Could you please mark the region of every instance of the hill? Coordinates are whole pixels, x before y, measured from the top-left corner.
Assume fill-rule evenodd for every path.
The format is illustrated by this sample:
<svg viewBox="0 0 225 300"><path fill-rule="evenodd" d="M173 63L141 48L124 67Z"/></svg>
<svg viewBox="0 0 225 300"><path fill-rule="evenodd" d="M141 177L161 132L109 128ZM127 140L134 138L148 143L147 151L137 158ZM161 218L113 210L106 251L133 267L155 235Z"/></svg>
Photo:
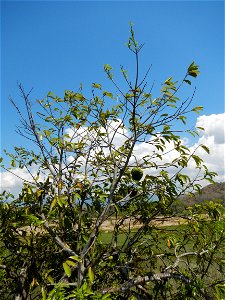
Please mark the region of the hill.
<svg viewBox="0 0 225 300"><path fill-rule="evenodd" d="M210 184L201 189L201 194L195 193L193 197L187 196L183 196L182 199L181 199L185 206L190 206L195 204L196 203L200 203L205 201L206 200L213 200L211 201L221 200L224 205L225 205L225 182L221 183Z"/></svg>

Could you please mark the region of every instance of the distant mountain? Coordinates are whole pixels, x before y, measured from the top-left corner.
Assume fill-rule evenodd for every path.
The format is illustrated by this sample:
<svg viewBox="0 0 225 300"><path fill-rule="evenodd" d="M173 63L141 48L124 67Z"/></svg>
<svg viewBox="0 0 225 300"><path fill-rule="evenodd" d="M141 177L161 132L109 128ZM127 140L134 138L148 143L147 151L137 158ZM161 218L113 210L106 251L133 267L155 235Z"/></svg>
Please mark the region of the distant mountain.
<svg viewBox="0 0 225 300"><path fill-rule="evenodd" d="M183 196L181 200L185 206L190 206L196 203L200 203L205 201L206 200L213 200L211 201L221 200L224 205L225 205L225 182L221 183L210 184L202 188L202 192L201 194L195 193L193 197L187 196Z"/></svg>

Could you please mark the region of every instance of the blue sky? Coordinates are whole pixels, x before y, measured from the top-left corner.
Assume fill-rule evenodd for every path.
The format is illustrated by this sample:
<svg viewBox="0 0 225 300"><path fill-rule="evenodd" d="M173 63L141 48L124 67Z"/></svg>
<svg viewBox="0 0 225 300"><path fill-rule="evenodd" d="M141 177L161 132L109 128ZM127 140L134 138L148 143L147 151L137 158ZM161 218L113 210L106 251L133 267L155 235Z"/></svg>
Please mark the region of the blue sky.
<svg viewBox="0 0 225 300"><path fill-rule="evenodd" d="M17 86L17 81L21 82L27 90L33 87L32 100L43 98L50 90L62 96L65 89L77 90L82 81L85 93L90 93L90 83L95 82L102 83L110 88L103 70L103 64L108 63L114 67L114 74L119 73L120 63L126 68L131 76L134 69L134 61L132 56L125 46L129 33L129 22L133 21L137 40L145 44L141 54L140 63L143 74L152 63L152 68L148 79L149 83L156 82L154 91L156 96L162 82L171 75L176 79L182 79L188 65L194 60L200 67L201 75L194 81L194 85L184 93L184 97L190 96L195 84L198 90L194 101L194 105L204 105L204 115L219 114L224 113L224 1L93 1L13 1L1 1L1 8L1 148L12 150L13 145L25 145L25 141L15 133L15 125L18 125L18 116L8 100L11 95L18 103L22 103ZM195 126L196 117L192 117L191 120Z"/></svg>

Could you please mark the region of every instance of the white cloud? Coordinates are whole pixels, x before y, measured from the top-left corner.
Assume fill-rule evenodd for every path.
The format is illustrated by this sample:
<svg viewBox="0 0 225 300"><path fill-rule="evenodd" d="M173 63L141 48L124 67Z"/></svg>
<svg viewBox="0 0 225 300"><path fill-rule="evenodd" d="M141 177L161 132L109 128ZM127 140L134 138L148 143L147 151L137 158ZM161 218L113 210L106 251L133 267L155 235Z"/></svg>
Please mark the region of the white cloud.
<svg viewBox="0 0 225 300"><path fill-rule="evenodd" d="M24 169L14 168L16 169L12 169L12 173L10 172L5 171L0 173L0 191L2 192L5 190L13 194L18 194L21 190L23 184L23 180L32 181L32 178L30 174ZM34 172L33 172L34 174L36 173Z"/></svg>
<svg viewBox="0 0 225 300"><path fill-rule="evenodd" d="M106 157L110 152L108 145L113 145L113 149L117 149L124 144L125 141L129 138L129 134L128 130L124 125L121 119L115 120L109 120L104 127L102 126L95 129L91 131L86 127L76 129L70 128L66 129L65 134L69 136L70 138L67 137L66 139L71 142L78 143L82 142L89 146L91 145L92 150L90 151L89 156L94 157L99 150L103 151ZM73 155L67 156L67 162L69 163L73 162L74 158ZM97 146L101 143L101 149ZM78 161L82 162L82 158Z"/></svg>
<svg viewBox="0 0 225 300"><path fill-rule="evenodd" d="M197 126L203 127L205 130L203 135L205 139L212 137L214 138L214 144L224 144L225 142L225 113L221 114L213 114L208 116L204 115L198 117L196 125Z"/></svg>
<svg viewBox="0 0 225 300"><path fill-rule="evenodd" d="M196 153L198 155L203 159L204 163L208 168L210 172L215 172L218 174L214 180L218 182L225 182L225 113L221 114L214 114L206 116L207 115L200 116L197 118L196 127L202 127L206 130L201 131L201 135L198 140L195 144L189 146L190 151L194 151L198 147L199 147ZM187 171L191 176L194 172L195 165L192 160ZM208 147L210 151L210 154L207 154L204 149L198 146L202 145L202 144ZM208 184L208 182L204 182L203 184Z"/></svg>
<svg viewBox="0 0 225 300"><path fill-rule="evenodd" d="M99 127L97 130L89 131L87 127L81 127L77 129L69 128L65 130L65 134L69 135L70 137L69 141L70 140L74 142L78 142L78 143L82 141L87 143L87 144L92 142L92 141L96 140L97 136L97 131L98 131L103 134L105 134L104 140L106 141L105 145L106 145L113 140L113 143L116 148L121 146L128 137L129 134L127 129L123 124L122 120L118 119L116 120L112 120L108 121L105 127ZM115 129L116 131L116 135L114 135Z"/></svg>
<svg viewBox="0 0 225 300"><path fill-rule="evenodd" d="M216 114L199 116L195 125L205 128L205 130L194 144L186 137L182 138L182 143L192 151L202 144L206 145L210 150L210 154L207 154L200 146L196 152L203 160L210 171L213 171L219 173L215 180L223 182L225 178L224 168L225 164L225 143L224 139L225 123L225 113L223 114ZM18 193L22 186L22 181L17 177L10 173L2 172L0 185L1 191L6 190L16 194ZM90 140L90 141L96 138L96 134L88 132L87 128L81 128L74 130L68 128L66 133L71 137L73 136L73 140L81 141L83 139ZM137 159L140 159L144 156L151 153L153 146L145 143L141 143L135 146L135 155ZM114 138L114 145L117 147L121 146L129 136L129 131L125 128L120 128ZM109 141L113 136L113 130L120 124L119 122L111 121L108 127L108 135ZM25 170L15 169L15 174L27 180L31 179L30 175ZM171 162L177 155L176 151L172 151L165 155L162 162ZM192 177L196 172L195 163L191 161L189 167L185 170L188 175ZM166 146L167 151L171 149L172 145L168 143ZM70 162L74 159L72 156L68 158ZM101 132L105 132L106 129L100 128ZM108 151L106 147L106 151Z"/></svg>
<svg viewBox="0 0 225 300"><path fill-rule="evenodd" d="M37 175L37 166L34 166L30 168L29 173L24 167L23 169L19 168L14 168L10 170L10 172L5 171L1 172L0 173L0 192L1 194L4 190L13 194L14 195L18 195L21 191L24 182L33 183ZM42 172L39 176L38 181L44 181L46 177Z"/></svg>
<svg viewBox="0 0 225 300"><path fill-rule="evenodd" d="M198 145L203 144L207 146L210 150L209 156L204 150L199 148L197 152L202 158L210 171L213 171L219 173L215 180L223 182L225 181L225 113L222 114L214 114L207 116L200 116L197 120L196 126L199 126L205 128L205 130L202 134L197 143L192 146L192 149L196 148Z"/></svg>

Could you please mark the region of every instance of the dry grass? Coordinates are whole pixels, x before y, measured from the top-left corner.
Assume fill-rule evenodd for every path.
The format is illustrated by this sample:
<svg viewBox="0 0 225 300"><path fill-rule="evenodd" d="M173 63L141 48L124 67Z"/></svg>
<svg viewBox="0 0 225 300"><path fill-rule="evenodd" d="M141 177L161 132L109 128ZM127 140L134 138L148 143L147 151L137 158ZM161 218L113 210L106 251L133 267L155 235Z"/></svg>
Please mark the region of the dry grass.
<svg viewBox="0 0 225 300"><path fill-rule="evenodd" d="M161 227L175 226L183 224L187 223L186 222L184 219L177 217L171 217L167 218L163 217L157 217L159 218L155 218L150 224ZM112 218L103 222L103 223L100 228L104 231L112 231L118 221L116 218ZM141 227L143 225L142 224L134 219L126 219L125 221L124 219L123 225L122 225L124 229L127 228L137 229Z"/></svg>
<svg viewBox="0 0 225 300"><path fill-rule="evenodd" d="M156 218L150 222L150 225L161 227L177 226L183 224L187 223L186 222L185 220L179 217L158 217ZM26 233L37 235L35 234L40 234L47 233L46 229L42 227L30 226L25 226L18 229L17 233L22 236L28 234ZM110 232L114 230L116 224L118 224L120 220L118 217L118 219L111 217L103 222L101 226L100 225L100 230L106 232ZM135 219L130 218L126 218L120 226L120 228L122 228L125 230L130 228L131 229L136 229L140 228L143 224L142 224ZM49 225L54 228L54 224ZM76 230L76 226L74 229Z"/></svg>

